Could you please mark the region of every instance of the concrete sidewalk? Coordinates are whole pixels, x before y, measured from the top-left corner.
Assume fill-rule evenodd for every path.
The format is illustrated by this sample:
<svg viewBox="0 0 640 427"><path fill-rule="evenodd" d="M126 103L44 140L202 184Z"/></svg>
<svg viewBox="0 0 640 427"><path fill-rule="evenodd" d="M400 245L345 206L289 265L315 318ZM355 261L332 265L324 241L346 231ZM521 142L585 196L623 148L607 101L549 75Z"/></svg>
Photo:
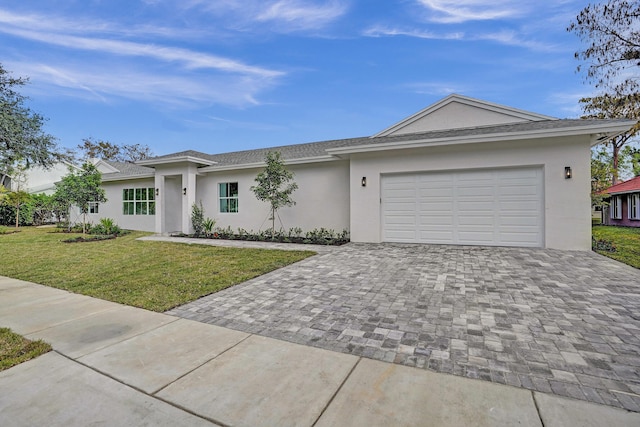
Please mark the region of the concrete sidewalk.
<svg viewBox="0 0 640 427"><path fill-rule="evenodd" d="M82 426L93 424L136 426L140 425L329 426L412 426L427 425L450 426L563 426L640 425L640 414L517 388L417 369L290 343L142 310L0 276L0 326L7 327L31 339L42 339L52 344L55 351L0 373L0 426Z"/></svg>

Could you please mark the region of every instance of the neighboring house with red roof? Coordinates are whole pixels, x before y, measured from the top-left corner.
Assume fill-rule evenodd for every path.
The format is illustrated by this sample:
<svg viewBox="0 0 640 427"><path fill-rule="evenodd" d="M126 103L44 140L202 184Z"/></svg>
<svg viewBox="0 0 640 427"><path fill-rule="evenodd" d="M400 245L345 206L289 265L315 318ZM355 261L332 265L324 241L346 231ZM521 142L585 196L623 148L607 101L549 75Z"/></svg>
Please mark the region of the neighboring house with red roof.
<svg viewBox="0 0 640 427"><path fill-rule="evenodd" d="M640 227L640 176L632 179L619 183L608 188L605 192L610 196L609 205L605 208L605 212L603 216L604 224L610 225L636 227Z"/></svg>

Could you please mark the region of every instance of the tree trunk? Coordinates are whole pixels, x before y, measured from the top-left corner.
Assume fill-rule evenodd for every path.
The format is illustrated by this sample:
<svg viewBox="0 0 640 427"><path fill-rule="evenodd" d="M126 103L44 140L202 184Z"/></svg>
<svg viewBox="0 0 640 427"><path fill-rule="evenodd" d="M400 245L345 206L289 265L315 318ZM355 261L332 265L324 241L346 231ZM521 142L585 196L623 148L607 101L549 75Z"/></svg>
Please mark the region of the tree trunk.
<svg viewBox="0 0 640 427"><path fill-rule="evenodd" d="M618 183L618 175L619 155L620 147L615 139L614 139L612 143L613 149L613 153L612 157L613 163L612 186Z"/></svg>
<svg viewBox="0 0 640 427"><path fill-rule="evenodd" d="M275 210L272 206L272 216L271 214L272 220L272 240L276 239L275 238Z"/></svg>
<svg viewBox="0 0 640 427"><path fill-rule="evenodd" d="M15 228L18 229L19 227L19 213L20 211L19 206L21 205L16 205L16 221Z"/></svg>

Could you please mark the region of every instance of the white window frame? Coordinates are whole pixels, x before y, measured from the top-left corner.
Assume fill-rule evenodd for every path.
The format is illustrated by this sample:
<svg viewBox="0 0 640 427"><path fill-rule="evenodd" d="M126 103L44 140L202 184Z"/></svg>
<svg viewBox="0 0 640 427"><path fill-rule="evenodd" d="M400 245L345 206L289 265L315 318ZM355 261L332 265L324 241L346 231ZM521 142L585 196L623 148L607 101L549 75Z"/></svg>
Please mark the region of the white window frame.
<svg viewBox="0 0 640 427"><path fill-rule="evenodd" d="M628 212L628 218L631 220L640 220L640 194L636 193L637 194L630 194L627 196Z"/></svg>
<svg viewBox="0 0 640 427"><path fill-rule="evenodd" d="M93 201L88 203L88 213L93 214L98 214L99 212L99 202Z"/></svg>
<svg viewBox="0 0 640 427"><path fill-rule="evenodd" d="M239 213L239 187L238 182L219 182L218 185L218 211L221 213ZM231 185L235 185L235 194L233 194Z"/></svg>
<svg viewBox="0 0 640 427"><path fill-rule="evenodd" d="M155 210L156 206L155 201L155 189L152 187L136 187L134 188L124 188L122 193L123 207L123 215L155 215Z"/></svg>
<svg viewBox="0 0 640 427"><path fill-rule="evenodd" d="M622 219L622 197L620 196L613 196L611 201L610 208L610 218L618 220Z"/></svg>

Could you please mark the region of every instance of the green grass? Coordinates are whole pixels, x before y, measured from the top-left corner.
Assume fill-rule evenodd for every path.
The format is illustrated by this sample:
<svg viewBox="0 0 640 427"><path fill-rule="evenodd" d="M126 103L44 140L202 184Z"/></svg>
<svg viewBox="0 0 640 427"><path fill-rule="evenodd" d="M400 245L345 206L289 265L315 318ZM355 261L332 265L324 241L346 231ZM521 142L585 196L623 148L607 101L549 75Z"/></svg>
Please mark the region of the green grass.
<svg viewBox="0 0 640 427"><path fill-rule="evenodd" d="M19 335L14 333L8 328L0 328L0 371L8 369L23 362L30 360L41 355L51 350L50 345L40 340L36 341L31 341Z"/></svg>
<svg viewBox="0 0 640 427"><path fill-rule="evenodd" d="M609 226L594 226L592 229L593 237L598 240L604 240L612 242L616 249L616 252L597 251L603 255L615 259L636 268L640 268L640 228L621 227Z"/></svg>
<svg viewBox="0 0 640 427"><path fill-rule="evenodd" d="M290 251L217 247L201 245L191 245L167 242L148 242L134 240L149 233L136 232L111 240L77 243L65 243L61 241L74 235L56 233L51 229L25 228L19 233L0 236L0 275L16 278L145 309L161 312L301 260L315 253L308 251Z"/></svg>

